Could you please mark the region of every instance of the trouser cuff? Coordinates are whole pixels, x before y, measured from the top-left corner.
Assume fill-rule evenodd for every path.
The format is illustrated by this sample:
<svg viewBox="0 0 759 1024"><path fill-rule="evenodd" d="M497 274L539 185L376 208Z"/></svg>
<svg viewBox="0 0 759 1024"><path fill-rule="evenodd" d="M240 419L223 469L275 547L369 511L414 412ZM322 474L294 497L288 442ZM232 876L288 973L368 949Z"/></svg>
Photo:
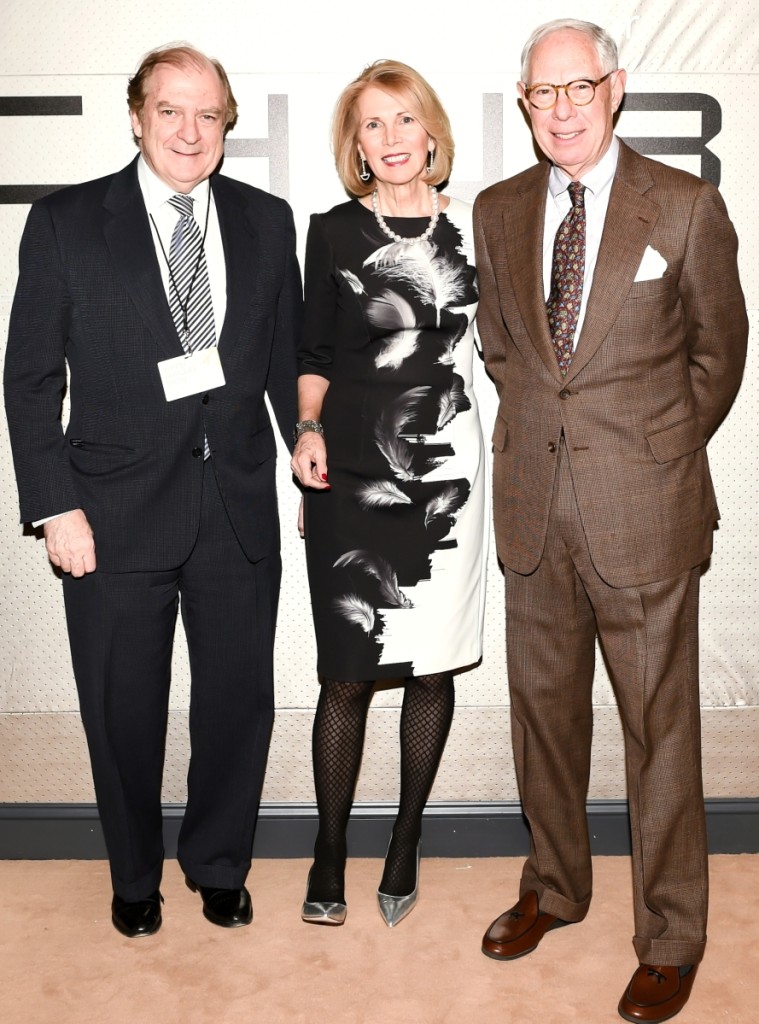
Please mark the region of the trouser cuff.
<svg viewBox="0 0 759 1024"><path fill-rule="evenodd" d="M636 936L633 939L634 948L640 962L654 966L672 966L693 965L699 963L703 958L706 941L690 941L670 939L652 939Z"/></svg>
<svg viewBox="0 0 759 1024"><path fill-rule="evenodd" d="M575 923L583 920L587 914L590 903L590 896L582 902L575 902L568 899L553 890L524 884L520 892L520 899L530 888L535 888L538 894L539 910L566 921Z"/></svg>

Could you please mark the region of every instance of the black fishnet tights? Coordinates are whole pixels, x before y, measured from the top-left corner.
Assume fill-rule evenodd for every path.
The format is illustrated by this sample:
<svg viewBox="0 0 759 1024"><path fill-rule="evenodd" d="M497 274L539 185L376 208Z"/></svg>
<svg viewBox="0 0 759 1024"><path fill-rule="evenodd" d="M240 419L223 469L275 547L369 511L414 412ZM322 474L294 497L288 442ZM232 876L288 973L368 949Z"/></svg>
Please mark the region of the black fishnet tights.
<svg viewBox="0 0 759 1024"><path fill-rule="evenodd" d="M319 828L314 849L314 863L311 870L307 898L311 902L344 902L344 874L346 855L346 830L362 755L367 715L374 684L370 682L343 682L324 679L322 683L313 726L313 762L316 797L319 816Z"/></svg>
<svg viewBox="0 0 759 1024"><path fill-rule="evenodd" d="M373 690L372 682L353 683L323 680L313 728L313 763L319 825L307 899L313 902L344 902L344 872L347 849L345 835L363 750L367 714ZM429 676L410 677L406 681L400 728L401 752L401 791L399 808L379 890L388 895L404 896L412 892L416 883L416 852L421 832L422 816L446 742L454 710L455 694L452 674L443 673Z"/></svg>
<svg viewBox="0 0 759 1024"><path fill-rule="evenodd" d="M432 675L411 677L406 680L400 725L401 765L401 787L399 809L394 826L379 890L384 894L394 896L408 896L416 886L417 849L421 834L422 814L431 790L446 743L454 711L455 695L453 677L449 672Z"/></svg>

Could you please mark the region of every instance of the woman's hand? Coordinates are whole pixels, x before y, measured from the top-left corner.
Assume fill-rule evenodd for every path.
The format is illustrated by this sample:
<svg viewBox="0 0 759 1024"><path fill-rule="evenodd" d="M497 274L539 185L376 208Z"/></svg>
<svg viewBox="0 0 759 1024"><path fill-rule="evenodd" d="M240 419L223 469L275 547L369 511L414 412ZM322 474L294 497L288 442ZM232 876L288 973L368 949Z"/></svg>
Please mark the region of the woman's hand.
<svg viewBox="0 0 759 1024"><path fill-rule="evenodd" d="M302 485L317 490L328 490L330 485L327 481L327 462L326 447L323 435L313 431L306 431L299 436L296 443L291 461L291 468L293 473Z"/></svg>

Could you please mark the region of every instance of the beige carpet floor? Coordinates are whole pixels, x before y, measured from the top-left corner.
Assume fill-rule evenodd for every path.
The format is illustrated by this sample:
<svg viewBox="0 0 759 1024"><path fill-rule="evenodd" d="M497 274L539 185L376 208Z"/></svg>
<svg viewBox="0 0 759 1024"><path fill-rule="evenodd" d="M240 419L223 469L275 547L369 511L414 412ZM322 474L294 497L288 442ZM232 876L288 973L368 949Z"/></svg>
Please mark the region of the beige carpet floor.
<svg viewBox="0 0 759 1024"><path fill-rule="evenodd" d="M347 875L348 918L343 928L308 927L298 919L308 863L301 860L256 861L249 880L256 915L252 927L228 931L212 926L201 915L199 897L187 891L175 860L167 863L163 887L165 898L163 929L155 936L134 941L123 938L110 926L108 873L105 862L0 862L0 1023L5 1024L389 1024L596 1024L619 1022L616 1003L634 968L628 859L596 858L594 900L586 922L549 934L534 954L512 963L496 963L480 954L480 939L490 920L514 902L521 862L516 859L423 859L419 905L397 929L388 930L378 915L374 894L381 870L380 860L353 860ZM716 856L711 858L712 897L708 949L688 1005L677 1024L759 1024L759 856Z"/></svg>

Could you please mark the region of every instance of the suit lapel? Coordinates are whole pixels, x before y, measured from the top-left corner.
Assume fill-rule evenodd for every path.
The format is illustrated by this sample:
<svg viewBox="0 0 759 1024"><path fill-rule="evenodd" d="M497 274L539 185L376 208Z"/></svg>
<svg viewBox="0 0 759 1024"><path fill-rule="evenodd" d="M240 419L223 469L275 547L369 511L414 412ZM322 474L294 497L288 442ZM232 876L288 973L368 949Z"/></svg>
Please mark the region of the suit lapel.
<svg viewBox="0 0 759 1024"><path fill-rule="evenodd" d="M567 383L588 364L616 322L629 292L660 213L660 207L644 195L654 184L645 164L632 150L620 142L619 162L613 183L600 246L581 334L566 379Z"/></svg>
<svg viewBox="0 0 759 1024"><path fill-rule="evenodd" d="M104 226L104 235L118 275L128 291L138 311L162 352L168 357L181 355L183 351L171 314L162 281L147 213L137 177L137 158L129 166L115 175L103 204L111 216Z"/></svg>
<svg viewBox="0 0 759 1024"><path fill-rule="evenodd" d="M543 162L529 184L520 189L518 201L503 211L503 230L512 285L520 316L532 343L549 371L558 381L562 380L549 330L544 297L543 268L543 242L547 181L550 165Z"/></svg>
<svg viewBox="0 0 759 1024"><path fill-rule="evenodd" d="M255 290L254 268L258 265L257 253L258 241L256 228L251 218L249 209L238 190L230 186L227 180L214 175L211 181L219 221L226 266L226 311L223 325L219 335L219 347L228 351L242 335L243 322Z"/></svg>

